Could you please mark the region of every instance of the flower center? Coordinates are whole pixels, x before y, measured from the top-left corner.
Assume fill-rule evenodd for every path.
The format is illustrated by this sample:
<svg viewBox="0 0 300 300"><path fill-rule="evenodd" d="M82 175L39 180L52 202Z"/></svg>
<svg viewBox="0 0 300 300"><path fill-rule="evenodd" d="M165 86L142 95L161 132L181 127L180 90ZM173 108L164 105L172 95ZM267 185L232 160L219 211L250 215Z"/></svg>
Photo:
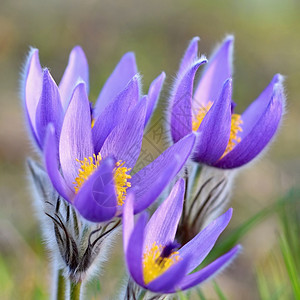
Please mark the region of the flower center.
<svg viewBox="0 0 300 300"><path fill-rule="evenodd" d="M241 140L241 138L237 136L239 132L242 132L242 128L241 126L243 123L241 116L242 115L236 114L232 114L231 123L231 128L229 141L225 150L221 158L219 159L221 159L229 152L234 148L236 144L238 144Z"/></svg>
<svg viewBox="0 0 300 300"><path fill-rule="evenodd" d="M242 131L242 127L241 126L243 123L241 116L242 115L236 114L232 114L231 119L231 129L230 134L229 141L225 150L221 158L220 159L224 157L227 153L231 151L235 146L237 144L242 140L239 136L238 138L238 133ZM206 106L201 106L197 114L192 122L192 127L193 131L197 131L200 126L201 123L209 110L213 104L210 100Z"/></svg>
<svg viewBox="0 0 300 300"><path fill-rule="evenodd" d="M132 177L127 173L132 169L130 168L123 167L125 163L120 160L116 164L113 170L114 175L115 187L117 198L117 203L119 206L123 206L127 193L127 187L131 187L131 183L127 180ZM94 172L99 166L102 160L100 152L97 156L94 154L91 156L82 160L75 159L81 164L79 170L78 175L75 179L74 186L76 195L84 183Z"/></svg>
<svg viewBox="0 0 300 300"><path fill-rule="evenodd" d="M197 113L194 117L193 121L192 122L192 127L193 131L197 131L199 127L205 116L213 104L210 100L206 106L203 106L201 105Z"/></svg>
<svg viewBox="0 0 300 300"><path fill-rule="evenodd" d="M175 263L182 259L180 257L178 251L168 251L164 251L168 246L157 245L155 241L150 249L147 248L145 253L143 255L143 275L145 284L149 283L158 277L166 271Z"/></svg>

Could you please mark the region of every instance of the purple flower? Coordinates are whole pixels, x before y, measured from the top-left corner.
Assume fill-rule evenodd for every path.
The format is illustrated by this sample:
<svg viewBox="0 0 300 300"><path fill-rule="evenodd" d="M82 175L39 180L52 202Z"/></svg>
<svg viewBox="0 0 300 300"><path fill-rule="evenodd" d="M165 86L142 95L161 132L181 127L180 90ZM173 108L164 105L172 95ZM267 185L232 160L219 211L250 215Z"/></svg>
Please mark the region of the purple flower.
<svg viewBox="0 0 300 300"><path fill-rule="evenodd" d="M232 69L233 37L229 35L209 61L199 82L194 89L195 75L200 66L207 61L203 58L197 58L199 37L192 40L182 60L177 79L174 84L172 94L170 98L170 119L172 138L176 142L192 131L200 133L194 150L193 161L221 168L227 169L239 167L251 161L265 148L277 131L283 113L285 101L283 89L283 77L277 74L257 99L240 115L234 113L235 104L232 100Z"/></svg>
<svg viewBox="0 0 300 300"><path fill-rule="evenodd" d="M89 91L89 76L88 63L82 48L76 45L70 53L68 65L58 87L47 68L43 69L40 64L39 57L37 49L32 49L29 54L25 69L24 75L23 100L26 117L30 132L36 145L43 151L44 145L44 141L48 124L52 123L55 129L57 144L61 133L63 119L72 97L75 88L80 82L84 82L87 95ZM135 107L136 102L130 102L130 93L135 92L136 89L140 89L139 79L134 54L130 52L123 56L113 72L104 85L96 102L95 108L92 109L91 116L95 129L93 133L94 139L97 139L97 145L99 149L113 127L122 121L124 115ZM162 73L151 84L148 92L147 111L145 119L145 126L147 123L156 105L166 75ZM103 124L103 115L111 114L111 123L107 124ZM119 101L124 101L121 106ZM139 95L139 100L142 96Z"/></svg>
<svg viewBox="0 0 300 300"><path fill-rule="evenodd" d="M46 169L53 185L63 198L74 205L83 217L90 221L99 222L108 220L121 213L123 204L126 200L127 189L136 193L135 212L139 212L149 206L181 168L189 156L196 140L193 133L172 146L164 152L155 160L139 172L131 176L130 173L136 162L139 155L142 143L145 120L147 116L147 104L148 98L144 97L140 100L137 86L138 82L134 77L124 92L119 95L117 107L112 103L111 111L104 111L92 127L90 107L84 83L79 83L75 88L63 120L58 146L55 127L50 123L45 140L44 152ZM99 144L98 134L95 129L101 132L107 131L107 137ZM122 106L129 102L136 104L129 112L124 108L122 116ZM114 120L118 113L122 120ZM113 122L117 122L117 126L110 127ZM97 123L103 126L101 131Z"/></svg>
<svg viewBox="0 0 300 300"><path fill-rule="evenodd" d="M240 248L239 245L234 248L201 270L191 274L191 273L204 259L209 253L213 247L218 237L226 227L230 220L232 213L232 208L211 223L194 238L185 245L181 247L174 241L178 223L182 212L184 193L184 180L180 179L173 188L168 198L159 207L147 223L147 212L142 213L136 224L134 224L133 207L134 199L133 195L126 200L123 216L123 243L127 266L131 276L136 283L145 289L161 294L174 293L179 290L184 290L192 287L204 281L218 272L228 264L237 254Z"/></svg>

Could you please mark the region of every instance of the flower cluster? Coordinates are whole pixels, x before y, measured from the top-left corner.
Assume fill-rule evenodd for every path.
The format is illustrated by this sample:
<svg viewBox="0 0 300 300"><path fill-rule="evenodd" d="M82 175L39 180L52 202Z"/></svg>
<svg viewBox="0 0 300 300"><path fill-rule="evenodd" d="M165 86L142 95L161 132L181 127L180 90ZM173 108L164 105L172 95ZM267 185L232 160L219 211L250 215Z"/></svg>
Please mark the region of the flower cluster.
<svg viewBox="0 0 300 300"><path fill-rule="evenodd" d="M58 249L62 262L60 268L65 264L68 270L64 275L76 282L84 280L85 274L103 249L103 242L122 221L124 254L130 276L126 292L127 298L140 298L146 289L156 295L173 293L193 287L214 275L230 262L239 252L240 246L235 247L201 270L193 272L204 260L229 222L232 214L232 208L204 227L188 227L187 211L191 216L201 191L207 186L211 179L198 186L197 176L189 176L187 170L185 179L179 178L183 169L188 170L189 165L206 166L221 169L231 169L243 166L252 160L267 146L277 130L283 113L285 101L281 75L276 75L259 97L240 115L234 112L236 106L232 99L232 69L233 37L228 37L208 62L204 57L198 57L198 37L192 40L182 60L169 99L168 117L173 144L140 171L134 170L141 150L144 131L156 106L166 75L161 74L152 82L146 95L142 93L140 78L133 53L128 53L124 55L104 85L94 105L89 101L89 73L87 60L82 49L78 46L71 51L68 64L58 86L47 69L41 67L37 48L30 51L24 73L23 102L27 123L32 140L42 158L43 168L30 160L29 167L35 188L39 191L44 204L42 209L53 223L52 233L57 245L52 250ZM148 214L144 211L178 178L169 195L155 211L147 223ZM212 203L212 196L217 190L220 196L225 190L222 182L210 189L206 203ZM206 63L203 75L194 88L196 72ZM205 223L202 213L193 213L193 223ZM190 193L190 186L196 187L196 196ZM141 213L135 225L134 215ZM58 207L64 201L63 209Z"/></svg>

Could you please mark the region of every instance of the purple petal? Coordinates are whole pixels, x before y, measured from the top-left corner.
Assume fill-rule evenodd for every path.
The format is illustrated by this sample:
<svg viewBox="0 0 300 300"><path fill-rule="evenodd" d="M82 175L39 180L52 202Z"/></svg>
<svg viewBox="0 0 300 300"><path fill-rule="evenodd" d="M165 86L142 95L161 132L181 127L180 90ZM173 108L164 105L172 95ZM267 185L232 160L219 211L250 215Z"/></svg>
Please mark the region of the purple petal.
<svg viewBox="0 0 300 300"><path fill-rule="evenodd" d="M193 63L197 58L198 56L198 43L200 39L199 37L194 37L190 42L188 47L181 61L178 73L179 77L182 73L182 76L186 71Z"/></svg>
<svg viewBox="0 0 300 300"><path fill-rule="evenodd" d="M126 198L125 205L124 203L123 218L123 246L125 253L127 252L127 248L129 241L131 235L134 228L134 219L133 208L134 198L133 194L129 194Z"/></svg>
<svg viewBox="0 0 300 300"><path fill-rule="evenodd" d="M45 69L43 76L43 86L40 100L37 107L36 114L36 127L41 145L43 145L46 133L47 127L49 123L53 123L55 130L57 144L58 146L61 128L62 124L63 116L63 109L61 103L59 91L57 86L47 69Z"/></svg>
<svg viewBox="0 0 300 300"><path fill-rule="evenodd" d="M218 100L213 104L211 108L207 113L200 125L198 130L201 134L196 144L195 151L193 159L198 162L203 162L207 164L212 164L216 162L222 155L226 149L229 140L231 127L231 105L232 83L231 79L228 79L224 84L223 89Z"/></svg>
<svg viewBox="0 0 300 300"><path fill-rule="evenodd" d="M183 179L179 179L172 189L171 193L168 197L159 207L152 216L148 223L146 227L146 237L144 247L151 247L155 241L158 245L165 245L174 240L177 228L178 223L181 215L184 195L185 186L184 185L185 183Z"/></svg>
<svg viewBox="0 0 300 300"><path fill-rule="evenodd" d="M94 117L97 118L104 109L116 96L118 94L122 91L131 79L137 72L137 68L134 53L128 52L123 56L118 64L104 85L97 100L95 107L94 113Z"/></svg>
<svg viewBox="0 0 300 300"><path fill-rule="evenodd" d="M162 72L151 84L148 93L148 99L147 112L145 122L145 126L146 126L151 117L151 116L155 109L157 104L162 87L166 76L164 72Z"/></svg>
<svg viewBox="0 0 300 300"><path fill-rule="evenodd" d="M143 271L142 259L143 259L144 232L148 216L147 212L143 212L139 218L134 228L128 243L127 249L124 249L125 253L127 266L132 277L140 286L144 286Z"/></svg>
<svg viewBox="0 0 300 300"><path fill-rule="evenodd" d="M111 219L115 216L117 208L116 207L116 197L113 173L113 170L115 163L112 159L104 159L101 163L97 169L87 180L82 186L79 191L74 200L74 205L82 216L86 219L92 222L102 222L107 221Z"/></svg>
<svg viewBox="0 0 300 300"><path fill-rule="evenodd" d="M242 126L243 130L240 134L241 139L242 139L249 134L248 133L253 129L255 123L259 120L261 116L265 111L269 104L272 99L273 91L274 93L274 88L276 84L282 84L283 80L283 79L282 75L278 74L276 74L270 83L255 101L250 104L249 106L242 115L243 124Z"/></svg>
<svg viewBox="0 0 300 300"><path fill-rule="evenodd" d="M52 183L54 187L61 196L66 200L71 203L74 196L74 192L69 188L64 179L59 171L58 157L56 139L54 127L51 123L47 129L47 133L45 138L44 149L45 164L47 172Z"/></svg>
<svg viewBox="0 0 300 300"><path fill-rule="evenodd" d="M25 69L25 90L24 101L26 113L30 129L37 144L41 148L40 142L37 133L35 125L36 125L36 111L41 94L42 91L43 73L40 63L38 49L32 49L29 55L27 63Z"/></svg>
<svg viewBox="0 0 300 300"><path fill-rule="evenodd" d="M173 265L166 271L160 276L148 284L146 288L150 290L151 291L159 293L168 293L169 290L175 290L178 285L182 280L186 274L189 263L189 259L187 258L178 262Z"/></svg>
<svg viewBox="0 0 300 300"><path fill-rule="evenodd" d="M139 155L142 144L144 126L145 118L146 111L147 99L142 99L130 113L126 115L122 123L121 123L113 129L105 141L102 148L100 152L102 157L113 156L117 161L122 160L127 168L133 168Z"/></svg>
<svg viewBox="0 0 300 300"><path fill-rule="evenodd" d="M171 130L173 141L176 142L180 140L183 137L192 132L192 104L193 86L195 75L199 67L207 61L205 60L198 60L186 72L183 77L177 79L170 99L171 123Z"/></svg>
<svg viewBox="0 0 300 300"><path fill-rule="evenodd" d="M183 258L192 256L187 274L195 269L201 263L211 250L219 236L227 226L231 218L232 214L232 209L229 209L228 211L213 221L190 241L186 244L179 250L179 255Z"/></svg>
<svg viewBox="0 0 300 300"><path fill-rule="evenodd" d="M233 45L234 40L233 36L228 36L224 41L209 61L206 67L198 85L194 94L194 99L199 105L206 106L209 101L214 102L218 99L224 83L227 78L232 77L232 67Z"/></svg>
<svg viewBox="0 0 300 300"><path fill-rule="evenodd" d="M117 95L113 102L109 103L102 112L96 120L92 131L93 137L95 154L99 152L105 140L111 131L126 118L128 114L137 104L139 99L139 95L140 77L136 74L131 80L122 92Z"/></svg>
<svg viewBox="0 0 300 300"><path fill-rule="evenodd" d="M283 111L283 108L285 100L281 83L274 86L274 91L269 104L265 111L261 116L252 129L245 138L241 140L241 142L236 145L233 150L228 153L225 157L213 165L220 168L234 168L239 167L249 162L255 157L265 148L272 138L276 132L280 123Z"/></svg>
<svg viewBox="0 0 300 300"><path fill-rule="evenodd" d="M76 87L73 94L64 119L61 132L59 148L60 161L63 175L70 188L74 188L73 182L78 175L78 171L81 165L75 159L82 160L94 154L92 142L91 129L91 119L90 104L87 97L85 85L84 83L79 83Z"/></svg>
<svg viewBox="0 0 300 300"><path fill-rule="evenodd" d="M170 147L151 163L131 177L131 185L136 197L135 206L135 213L137 213L148 207L155 200L174 177L181 169L189 157L193 148L195 141L195 135L192 133Z"/></svg>
<svg viewBox="0 0 300 300"><path fill-rule="evenodd" d="M185 277L179 285L177 290L185 290L189 288L191 288L201 283L211 277L222 271L233 259L237 256L241 249L241 246L238 245L225 254L217 259L212 263L207 266L201 270L197 272L191 274ZM170 293L176 292L176 290L171 290Z"/></svg>
<svg viewBox="0 0 300 300"><path fill-rule="evenodd" d="M67 68L66 68L60 83L59 86L62 104L65 111L66 110L70 101L74 89L79 82L82 81L85 83L86 90L88 94L89 88L89 72L88 63L84 52L80 46L75 46L72 50L70 54Z"/></svg>

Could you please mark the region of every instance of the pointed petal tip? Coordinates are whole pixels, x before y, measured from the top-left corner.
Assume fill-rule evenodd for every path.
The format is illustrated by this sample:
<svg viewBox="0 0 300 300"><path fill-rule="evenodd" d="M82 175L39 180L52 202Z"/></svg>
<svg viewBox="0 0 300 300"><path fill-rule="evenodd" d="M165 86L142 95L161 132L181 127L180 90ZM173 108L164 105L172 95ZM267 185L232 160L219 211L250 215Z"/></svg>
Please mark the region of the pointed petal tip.
<svg viewBox="0 0 300 300"><path fill-rule="evenodd" d="M44 68L43 71L43 83L51 81L55 81L54 80L48 68Z"/></svg>
<svg viewBox="0 0 300 300"><path fill-rule="evenodd" d="M71 53L74 52L80 52L84 54L84 52L81 46L79 45L75 45L71 51Z"/></svg>
<svg viewBox="0 0 300 300"><path fill-rule="evenodd" d="M86 83L84 81L80 80L79 80L76 85L74 89L73 93L77 90L82 90L82 89L86 90Z"/></svg>
<svg viewBox="0 0 300 300"><path fill-rule="evenodd" d="M232 34L230 34L226 36L224 40L225 43L233 43L235 39L234 35Z"/></svg>
<svg viewBox="0 0 300 300"><path fill-rule="evenodd" d="M39 49L38 49L34 47L30 47L29 50L28 57L31 57L35 55L35 56L39 56Z"/></svg>
<svg viewBox="0 0 300 300"><path fill-rule="evenodd" d="M195 61L194 65L199 65L199 66L208 62L208 60L205 55L201 55L199 59Z"/></svg>
<svg viewBox="0 0 300 300"><path fill-rule="evenodd" d="M222 48L223 50L223 51L227 52L228 50L228 54L226 55L232 55L233 51L234 41L235 40L233 35L227 35L224 40L223 40L219 49L219 52Z"/></svg>
<svg viewBox="0 0 300 300"><path fill-rule="evenodd" d="M133 51L128 51L130 52L125 53L122 58L123 61L123 59L126 60L131 60L134 64L136 63L136 59L135 54Z"/></svg>
<svg viewBox="0 0 300 300"><path fill-rule="evenodd" d="M162 72L159 76L159 79L163 81L164 81L166 77L166 74L163 70Z"/></svg>
<svg viewBox="0 0 300 300"><path fill-rule="evenodd" d="M85 60L87 64L87 59L84 51L80 45L77 45L73 47L71 51L69 56L70 58L76 56L74 57L79 56Z"/></svg>
<svg viewBox="0 0 300 300"><path fill-rule="evenodd" d="M274 75L273 79L276 85L277 84L282 84L284 82L285 78L284 76L279 73L278 73Z"/></svg>
<svg viewBox="0 0 300 300"><path fill-rule="evenodd" d="M225 214L228 215L229 218L231 219L233 212L233 208L229 208Z"/></svg>
<svg viewBox="0 0 300 300"><path fill-rule="evenodd" d="M191 42L196 42L200 41L200 37L198 36L196 36L192 38Z"/></svg>

